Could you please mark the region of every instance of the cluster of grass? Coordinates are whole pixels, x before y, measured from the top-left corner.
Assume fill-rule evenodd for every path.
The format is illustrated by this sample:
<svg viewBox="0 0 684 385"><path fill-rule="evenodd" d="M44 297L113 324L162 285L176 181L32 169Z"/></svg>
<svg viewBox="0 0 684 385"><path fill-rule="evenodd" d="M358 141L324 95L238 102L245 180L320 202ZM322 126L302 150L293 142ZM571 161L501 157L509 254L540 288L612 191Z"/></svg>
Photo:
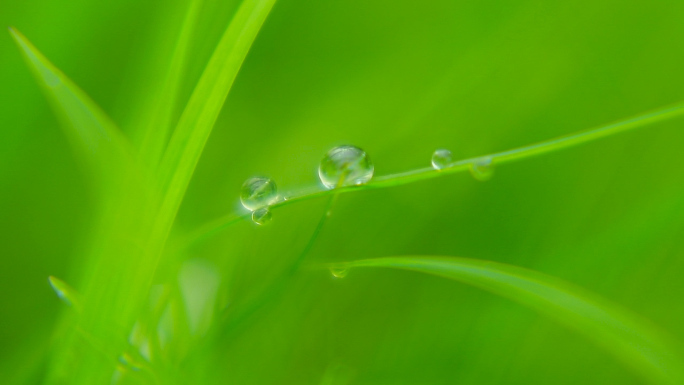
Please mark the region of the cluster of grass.
<svg viewBox="0 0 684 385"><path fill-rule="evenodd" d="M395 268L449 278L521 304L578 333L616 361L629 376L654 384L678 384L684 382L684 358L678 344L663 331L634 312L563 280L509 263L430 255L413 255L366 259L349 256L337 261L310 258L323 232L344 208L337 202L342 195L365 194L377 189L422 184L435 177L447 177L468 169L485 157L496 168L506 163L549 153L683 115L684 105L678 104L595 129L512 150L467 158L439 170L427 168L377 176L367 184L325 190L318 186L287 191L287 199L272 205L276 218L288 209L297 215L298 207L324 200L323 206L310 209L313 224L291 234L292 244L284 253L292 256L276 263L277 268L255 273L267 278L249 281L250 269L242 266L246 249L257 255L274 230L244 226L250 216L239 210L187 229L177 224L180 211L200 159L228 95L254 41L275 4L275 0L242 0L202 71L186 103L182 97L193 39L197 40L202 0L191 0L184 15L163 82L153 93L153 107L133 125L140 130L127 136L89 96L56 67L16 29L9 30L46 95L91 183L97 203L91 232L70 284L52 275L48 282L69 307L54 330L51 341L39 344L34 356L17 358L24 364L13 379L17 383L36 381L47 383L217 383L228 381L261 383L260 373L254 373L261 353L269 363L286 356L292 344L313 344L309 352L323 352L328 344L312 342L301 329L314 322L323 330L335 322L318 319L322 315L308 308L288 309L280 320L282 329L266 329L277 336L251 334L249 328L284 311L280 308L316 284L301 276L329 277L328 267L338 279L363 267ZM339 363L334 354L315 375L320 383L336 384L355 383L354 364ZM224 234L228 256L214 254L214 258L201 258L203 244ZM243 354L253 366L243 375L230 357ZM244 231L261 232L264 238L251 244L238 241ZM425 383L452 383L445 376L425 379ZM393 380L374 375L362 381L381 383ZM321 305L321 300L311 296L308 306ZM174 108L183 100L184 107L178 117ZM458 357L459 346L451 346L446 349ZM437 314L416 322L428 325ZM429 196L432 187L421 189L420 193ZM247 289L239 286L241 278L248 281ZM341 238L354 239L353 231Z"/></svg>

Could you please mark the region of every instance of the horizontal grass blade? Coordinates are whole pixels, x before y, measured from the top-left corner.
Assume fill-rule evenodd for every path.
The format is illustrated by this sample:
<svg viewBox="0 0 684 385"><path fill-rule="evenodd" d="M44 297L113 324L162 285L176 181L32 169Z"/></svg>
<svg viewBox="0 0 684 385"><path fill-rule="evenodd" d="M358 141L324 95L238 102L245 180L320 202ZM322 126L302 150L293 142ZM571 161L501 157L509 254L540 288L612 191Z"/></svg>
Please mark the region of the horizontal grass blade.
<svg viewBox="0 0 684 385"><path fill-rule="evenodd" d="M372 189L389 188L430 179L467 171L475 164L483 159L489 159L493 165L497 165L571 147L641 127L675 118L684 115L684 102L676 104L607 125L570 135L546 141L505 151L457 161L452 163L445 168L437 170L429 167L376 177L367 184L344 186L333 189L323 189L319 187L308 188L298 191L288 192L288 200L282 200L270 206L272 209L303 201L319 198L331 194L339 194ZM250 213L240 214L233 213L219 218L203 225L187 235L179 247L186 247L217 232L250 217Z"/></svg>
<svg viewBox="0 0 684 385"><path fill-rule="evenodd" d="M428 256L407 256L354 261L332 267L336 269L348 269L358 267L385 267L416 271L448 278L474 286L525 305L582 334L609 352L651 384L666 384L671 385L684 383L684 361L679 347L654 326L623 309L579 288L552 277L526 269L499 263L472 259Z"/></svg>
<svg viewBox="0 0 684 385"><path fill-rule="evenodd" d="M10 32L43 89L57 115L63 123L65 132L72 144L76 147L88 163L97 165L101 169L117 168L120 164L123 156L130 157L132 152L130 145L107 115L80 89L31 44L21 33L14 28L10 28Z"/></svg>

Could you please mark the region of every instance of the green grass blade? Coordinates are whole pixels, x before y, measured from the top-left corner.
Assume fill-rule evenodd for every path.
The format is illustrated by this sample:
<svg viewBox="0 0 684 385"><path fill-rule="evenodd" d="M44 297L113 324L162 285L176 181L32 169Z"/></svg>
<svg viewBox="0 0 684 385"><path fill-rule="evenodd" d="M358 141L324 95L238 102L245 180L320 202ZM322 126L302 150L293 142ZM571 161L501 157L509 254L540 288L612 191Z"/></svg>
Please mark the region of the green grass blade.
<svg viewBox="0 0 684 385"><path fill-rule="evenodd" d="M131 151L130 146L111 119L80 89L58 69L51 63L16 29L10 27L10 32L47 96L57 114L62 121L66 134L72 143L86 159L89 163L93 163L103 168L118 167L122 155L130 156Z"/></svg>
<svg viewBox="0 0 684 385"><path fill-rule="evenodd" d="M184 20L172 57L168 72L157 103L157 108L150 123L146 128L140 150L143 161L154 169L158 164L166 148L171 132L173 110L176 103L189 48L197 22L199 11L204 0L192 0Z"/></svg>
<svg viewBox="0 0 684 385"><path fill-rule="evenodd" d="M254 300L246 305L244 309L234 310L235 314L223 327L221 331L223 337L218 340L223 341L225 337L235 332L238 327L245 323L251 316L268 303L273 301L280 295L286 291L287 285L291 282L292 276L296 274L318 239L320 234L332 213L332 210L337 200L338 195L334 194L328 200L324 208L323 213L305 246L294 260L290 267L261 294Z"/></svg>
<svg viewBox="0 0 684 385"><path fill-rule="evenodd" d="M151 233L146 246L146 259L152 267L151 273L145 275L147 288L151 285L154 274L161 258L176 215L205 144L236 76L246 56L260 29L276 0L244 0L222 37L196 87L173 135L159 168L159 176L163 197L153 223Z"/></svg>
<svg viewBox="0 0 684 385"><path fill-rule="evenodd" d="M549 276L529 270L499 263L472 259L425 256L407 256L354 261L332 267L348 269L358 267L385 267L409 270L441 276L474 286L525 305L582 334L605 349L651 384L684 384L684 363L679 348L654 326L614 304L601 299L579 288Z"/></svg>
<svg viewBox="0 0 684 385"><path fill-rule="evenodd" d="M473 163L483 158L490 158L493 166L538 155L553 152L624 132L684 115L684 103L676 104L607 125L570 135L510 150L462 160L452 163L449 167L439 170L427 168L377 178L371 183L366 188L382 188L405 184L468 170Z"/></svg>
<svg viewBox="0 0 684 385"><path fill-rule="evenodd" d="M423 168L374 178L369 183L362 185L343 186L332 190L323 190L319 187L288 193L288 200L282 200L270 207L277 208L298 202L322 197L330 194L345 193L370 189L387 188L439 177L469 170L472 164L483 158L490 158L493 165L508 162L563 149L658 122L677 117L684 114L684 103L680 103L605 126L563 137L498 153L456 161L447 168L436 170L432 168ZM249 214L230 214L207 223L196 229L189 234L179 243L178 247L186 247L236 223L249 218Z"/></svg>
<svg viewBox="0 0 684 385"><path fill-rule="evenodd" d="M82 311L82 302L81 297L78 292L69 285L63 281L53 276L49 276L48 280L51 286L59 298L68 305L71 306L79 313Z"/></svg>
<svg viewBox="0 0 684 385"><path fill-rule="evenodd" d="M150 247L156 255L156 261L161 257L161 252L198 161L235 78L251 46L276 0L244 0L217 46L188 103L170 142L159 169L161 187L164 194L160 209L153 230Z"/></svg>
<svg viewBox="0 0 684 385"><path fill-rule="evenodd" d="M222 37L195 89L182 115L160 166L160 175L163 186L174 203L180 202L206 143L239 70L260 29L276 0L244 0L231 23Z"/></svg>

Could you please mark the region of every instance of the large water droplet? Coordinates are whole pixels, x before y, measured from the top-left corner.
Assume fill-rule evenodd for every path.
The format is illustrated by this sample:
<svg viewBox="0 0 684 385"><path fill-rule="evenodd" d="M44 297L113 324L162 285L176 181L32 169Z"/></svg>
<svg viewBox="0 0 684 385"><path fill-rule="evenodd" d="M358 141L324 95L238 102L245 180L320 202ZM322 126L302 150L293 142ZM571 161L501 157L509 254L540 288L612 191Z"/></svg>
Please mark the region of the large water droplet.
<svg viewBox="0 0 684 385"><path fill-rule="evenodd" d="M357 147L349 145L345 145L336 147L330 150L322 160L319 167L319 177L324 186L329 189L337 187L353 185L360 185L369 181L373 177L374 167L367 154L361 149Z"/></svg>
<svg viewBox="0 0 684 385"><path fill-rule="evenodd" d="M252 213L252 221L259 225L264 225L268 223L272 220L272 215L270 211L267 207L263 207L265 208L260 208L256 210Z"/></svg>
<svg viewBox="0 0 684 385"><path fill-rule="evenodd" d="M494 170L493 169L492 158L488 156L482 157L475 160L470 164L470 171L473 177L477 180L481 181L485 181L490 180L493 175Z"/></svg>
<svg viewBox="0 0 684 385"><path fill-rule="evenodd" d="M244 207L251 211L254 211L260 208L268 206L274 203L278 200L278 196L277 187L275 183L272 179L264 177L253 177L248 179L243 183L240 196L241 202Z"/></svg>
<svg viewBox="0 0 684 385"><path fill-rule="evenodd" d="M452 154L450 150L444 149L437 149L433 154L431 159L432 167L436 170L440 170L449 167L452 162Z"/></svg>
<svg viewBox="0 0 684 385"><path fill-rule="evenodd" d="M331 266L329 269L334 278L342 278L346 277L350 269L346 266L340 265L334 265L336 266Z"/></svg>

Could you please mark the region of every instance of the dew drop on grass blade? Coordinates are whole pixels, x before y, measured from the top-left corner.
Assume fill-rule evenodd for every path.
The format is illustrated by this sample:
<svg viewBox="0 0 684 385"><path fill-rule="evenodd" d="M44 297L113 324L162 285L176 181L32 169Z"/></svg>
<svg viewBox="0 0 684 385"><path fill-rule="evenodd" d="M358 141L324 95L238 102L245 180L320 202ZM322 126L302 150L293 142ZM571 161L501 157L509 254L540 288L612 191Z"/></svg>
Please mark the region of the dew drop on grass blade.
<svg viewBox="0 0 684 385"><path fill-rule="evenodd" d="M493 166L542 154L556 151L649 125L684 115L684 102L679 103L587 131L497 153L456 161L451 160L451 153L447 150L441 149L436 151L433 155L431 167L416 169L394 174L375 177L359 185L338 186L334 189L322 190L314 188L290 193L287 200L281 200L271 206L275 208L332 194L346 193L370 189L389 188L466 171L470 169L474 177L478 180L487 180L492 177ZM230 214L212 221L198 228L187 236L181 247L185 247L216 232L240 221L247 216L236 214Z"/></svg>
<svg viewBox="0 0 684 385"><path fill-rule="evenodd" d="M161 161L158 172L163 198L153 229L149 249L152 254L152 264L155 268L159 259L177 212L201 154L239 70L246 57L248 52L274 4L276 0L244 0L219 42L188 102Z"/></svg>

